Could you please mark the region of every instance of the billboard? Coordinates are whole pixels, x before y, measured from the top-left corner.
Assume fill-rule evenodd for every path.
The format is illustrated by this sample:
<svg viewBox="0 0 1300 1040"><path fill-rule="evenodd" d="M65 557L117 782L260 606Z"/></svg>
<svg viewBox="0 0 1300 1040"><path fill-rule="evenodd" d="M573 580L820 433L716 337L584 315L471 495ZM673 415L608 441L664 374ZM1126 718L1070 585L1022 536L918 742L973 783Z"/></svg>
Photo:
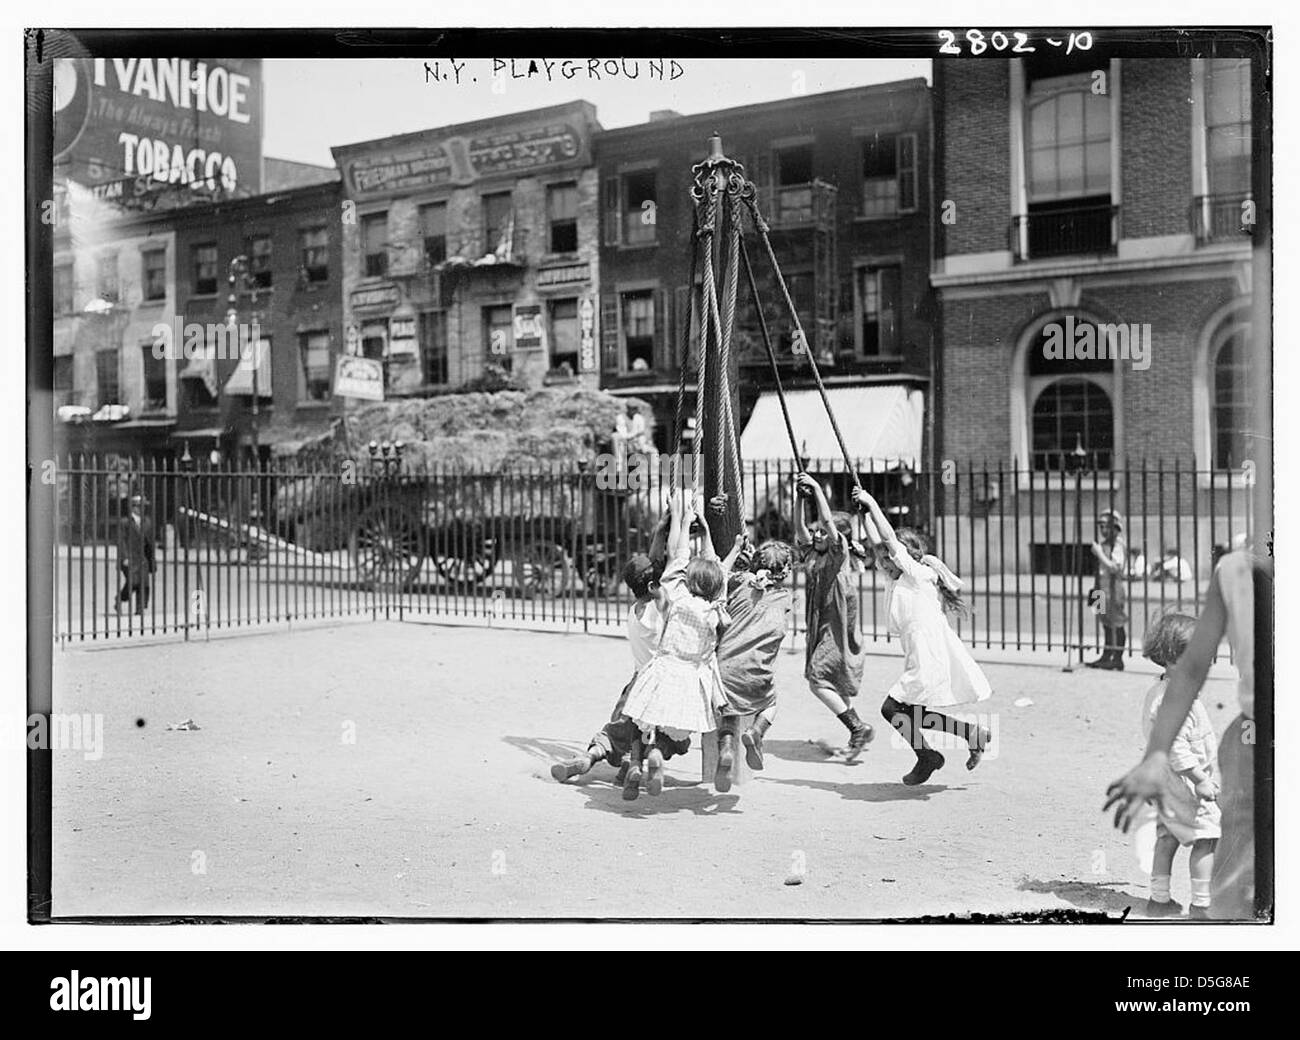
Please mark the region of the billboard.
<svg viewBox="0 0 1300 1040"><path fill-rule="evenodd" d="M129 208L156 208L258 194L261 190L263 85L260 59L114 58L59 58L54 67L54 172L56 181L70 181L86 187L95 198Z"/></svg>

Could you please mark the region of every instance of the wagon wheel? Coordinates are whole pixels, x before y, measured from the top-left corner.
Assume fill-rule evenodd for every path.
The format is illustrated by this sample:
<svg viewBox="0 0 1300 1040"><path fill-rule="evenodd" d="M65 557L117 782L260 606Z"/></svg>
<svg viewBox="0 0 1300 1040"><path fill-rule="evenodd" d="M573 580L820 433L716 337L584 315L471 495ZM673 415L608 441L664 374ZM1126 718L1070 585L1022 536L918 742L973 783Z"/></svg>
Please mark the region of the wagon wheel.
<svg viewBox="0 0 1300 1040"><path fill-rule="evenodd" d="M497 562L495 546L477 531L472 531L467 536L440 539L440 545L446 543L446 551L434 551L433 562L436 570L445 580L461 585L476 586L484 582L492 574Z"/></svg>
<svg viewBox="0 0 1300 1040"><path fill-rule="evenodd" d="M539 541L522 544L516 549L513 559L514 580L519 594L527 599L542 596L562 596L569 591L573 575L573 567L568 555L562 546L551 542Z"/></svg>
<svg viewBox="0 0 1300 1040"><path fill-rule="evenodd" d="M406 588L416 581L423 564L425 553L423 533L415 512L383 504L372 506L362 514L349 537L349 554L358 578L367 583Z"/></svg>

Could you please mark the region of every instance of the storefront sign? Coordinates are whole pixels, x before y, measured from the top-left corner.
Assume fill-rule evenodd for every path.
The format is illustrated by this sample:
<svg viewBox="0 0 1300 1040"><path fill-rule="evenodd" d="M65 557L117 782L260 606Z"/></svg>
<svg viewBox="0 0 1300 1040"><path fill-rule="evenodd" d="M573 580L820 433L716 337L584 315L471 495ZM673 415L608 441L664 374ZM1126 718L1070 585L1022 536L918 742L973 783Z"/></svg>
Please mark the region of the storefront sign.
<svg viewBox="0 0 1300 1040"><path fill-rule="evenodd" d="M516 348L521 350L538 349L545 349L546 341L546 333L542 307L539 303L531 305L516 305L514 309L514 338Z"/></svg>
<svg viewBox="0 0 1300 1040"><path fill-rule="evenodd" d="M540 288L545 288L578 283L587 283L590 279L590 265L586 263L541 269L536 274L536 285Z"/></svg>
<svg viewBox="0 0 1300 1040"><path fill-rule="evenodd" d="M389 356L414 355L418 352L416 338L416 321L414 317L405 316L390 318Z"/></svg>
<svg viewBox="0 0 1300 1040"><path fill-rule="evenodd" d="M357 398L376 401L384 401L384 374L383 365L381 361L355 356L341 356L337 360L334 390L334 396Z"/></svg>
<svg viewBox="0 0 1300 1040"><path fill-rule="evenodd" d="M358 199L429 189L451 184L469 184L480 178L525 171L531 172L580 159L587 151L582 129L564 121L503 130L476 136L456 136L422 141L399 148L340 159L349 196Z"/></svg>
<svg viewBox="0 0 1300 1040"><path fill-rule="evenodd" d="M358 309L396 306L399 300L399 293L395 284L377 287L354 290L350 297L352 308Z"/></svg>
<svg viewBox="0 0 1300 1040"><path fill-rule="evenodd" d="M579 306L580 330L580 370L584 372L590 372L597 370L597 356L595 338L595 306L591 297L583 297Z"/></svg>

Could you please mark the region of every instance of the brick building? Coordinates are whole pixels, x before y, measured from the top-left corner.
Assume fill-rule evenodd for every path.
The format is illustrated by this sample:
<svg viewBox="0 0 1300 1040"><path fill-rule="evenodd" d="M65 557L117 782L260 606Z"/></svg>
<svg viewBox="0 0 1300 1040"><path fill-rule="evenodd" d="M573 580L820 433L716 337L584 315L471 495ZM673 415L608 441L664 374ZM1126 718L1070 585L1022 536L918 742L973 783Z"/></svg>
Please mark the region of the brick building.
<svg viewBox="0 0 1300 1040"><path fill-rule="evenodd" d="M683 330L690 314L689 261L691 168L708 154L708 137L717 131L726 154L741 161L755 186L779 262L855 456L916 466L923 457L923 414L932 361L933 322L930 287L930 120L928 86L917 78L694 115L656 111L645 124L604 131L596 139L596 155L602 184L601 307L601 381L605 388L654 402L661 450L669 445L682 355ZM818 400L810 392L810 368L793 349L793 326L747 219L747 243L795 420L803 453L832 461L839 456ZM746 459L788 458L790 451L771 391L772 378L748 290L742 287L737 322L742 424L754 416L741 441Z"/></svg>
<svg viewBox="0 0 1300 1040"><path fill-rule="evenodd" d="M252 441L254 383L258 397L257 439L263 456L291 447L297 440L326 430L341 406L332 396L333 365L343 346L340 184L335 180L286 191L191 208L171 214L175 237L177 312L184 322L209 326L207 353L179 362L176 437L209 446L209 436L226 448L246 452ZM256 349L256 380L252 352L246 360L222 355L212 330L228 320L231 260L246 257L248 277L237 284L235 308L239 324L258 324L261 339Z"/></svg>
<svg viewBox="0 0 1300 1040"><path fill-rule="evenodd" d="M1069 494L1071 469L1080 467L1106 487L1103 497L1139 493L1133 480L1124 491L1124 460L1238 470L1251 454L1247 370L1251 349L1251 90L1249 61L1233 59L1088 60L1051 54L1029 59L934 62L936 254L932 279L942 316L941 453L961 470L969 462L1021 466L1016 486L996 489L994 496ZM1203 508L1207 473L1182 485L1182 508ZM989 492L964 486L950 508L973 508ZM1059 538L1043 528L1029 538Z"/></svg>
<svg viewBox="0 0 1300 1040"><path fill-rule="evenodd" d="M595 317L599 266L596 172L591 160L591 138L599 127L593 105L581 102L334 148L347 199L354 205L343 226L344 308L353 352L384 361L386 397L433 392L505 371L526 385L597 382Z"/></svg>

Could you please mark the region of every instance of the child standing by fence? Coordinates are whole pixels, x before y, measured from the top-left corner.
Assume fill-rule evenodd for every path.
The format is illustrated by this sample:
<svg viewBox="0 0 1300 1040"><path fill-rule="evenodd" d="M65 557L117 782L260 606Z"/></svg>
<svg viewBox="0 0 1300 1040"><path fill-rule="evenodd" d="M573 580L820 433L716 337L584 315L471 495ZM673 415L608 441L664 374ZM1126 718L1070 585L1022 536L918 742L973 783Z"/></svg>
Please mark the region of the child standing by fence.
<svg viewBox="0 0 1300 1040"><path fill-rule="evenodd" d="M1190 844L1191 918L1208 919L1215 848L1221 833L1221 815L1217 800L1219 787L1214 764L1217 753L1217 741L1205 706L1197 698L1170 747L1168 765L1186 787L1187 803L1196 805L1191 823L1150 813L1145 825L1155 830L1147 917L1179 916L1183 908L1170 897L1172 866L1179 847ZM1145 696L1142 715L1143 736L1148 740L1168 685L1168 672L1187 649L1196 623L1193 617L1173 612L1162 617L1147 631L1142 654L1166 670ZM1134 839L1141 846L1143 826Z"/></svg>
<svg viewBox="0 0 1300 1040"><path fill-rule="evenodd" d="M1127 600L1126 576L1128 565L1128 554L1123 532L1123 516L1115 510L1109 509L1102 512L1097 519L1098 539L1090 546L1097 570L1097 585L1093 595L1101 597L1097 611L1104 635L1104 651L1097 660L1085 663L1086 667L1107 670L1124 670L1123 653L1126 644Z"/></svg>
<svg viewBox="0 0 1300 1040"><path fill-rule="evenodd" d="M802 553L806 572L806 656L805 675L812 693L835 714L849 732L848 759L854 760L874 737L874 728L861 720L851 704L862 683L864 650L858 615L858 591L851 575L853 555L861 551L852 540L851 516L833 512L821 487L808 473L800 473L796 479L800 494L813 500L819 518L810 528L805 521L802 502L795 505L796 545Z"/></svg>
<svg viewBox="0 0 1300 1040"><path fill-rule="evenodd" d="M871 514L865 525L879 565L886 578L886 614L891 632L900 638L905 660L904 672L889 690L881 709L882 715L905 738L917 757L916 765L902 780L909 786L923 783L946 762L942 754L926 744L923 729L940 729L963 738L970 750L966 768L976 768L991 737L987 728L944 715L937 708L985 700L992 694L988 680L946 620L945 610L965 610L959 592L962 582L935 556L926 554L924 540L917 532L907 529L896 533L872 495L858 487L853 492L855 501Z"/></svg>

